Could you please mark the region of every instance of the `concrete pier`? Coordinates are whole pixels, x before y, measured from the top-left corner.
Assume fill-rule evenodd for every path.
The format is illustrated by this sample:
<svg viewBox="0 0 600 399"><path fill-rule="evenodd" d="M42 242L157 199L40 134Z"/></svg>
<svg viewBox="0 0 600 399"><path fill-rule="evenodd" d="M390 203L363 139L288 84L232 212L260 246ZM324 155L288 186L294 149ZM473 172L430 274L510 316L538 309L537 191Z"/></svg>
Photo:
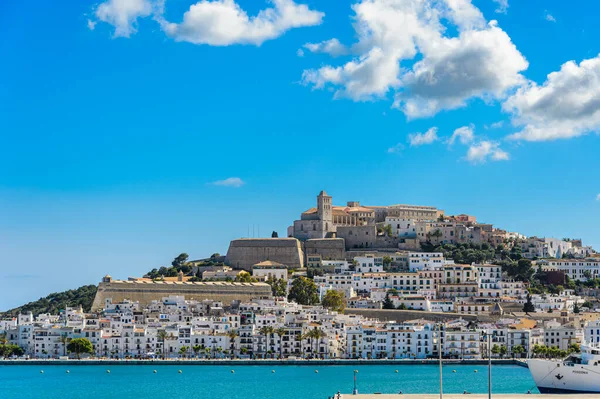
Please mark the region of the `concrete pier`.
<svg viewBox="0 0 600 399"><path fill-rule="evenodd" d="M345 394L341 395L341 399L440 399L439 393L436 394L357 394L359 395ZM566 395L547 394L492 394L492 399L557 399L558 396L564 396ZM444 394L443 399L488 399L488 394ZM600 394L574 394L565 396L568 398L585 399L596 399L600 398Z"/></svg>

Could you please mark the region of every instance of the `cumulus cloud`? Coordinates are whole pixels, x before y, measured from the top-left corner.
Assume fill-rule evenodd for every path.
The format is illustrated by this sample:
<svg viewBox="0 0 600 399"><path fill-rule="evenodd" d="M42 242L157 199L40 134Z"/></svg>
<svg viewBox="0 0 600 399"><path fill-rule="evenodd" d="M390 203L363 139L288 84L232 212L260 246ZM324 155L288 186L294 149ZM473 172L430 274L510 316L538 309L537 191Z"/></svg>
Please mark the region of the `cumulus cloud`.
<svg viewBox="0 0 600 399"><path fill-rule="evenodd" d="M464 126L459 128L454 131L448 142L449 145L453 145L456 140L459 140L460 143L466 145L471 143L474 139L474 128L473 124L468 126Z"/></svg>
<svg viewBox="0 0 600 399"><path fill-rule="evenodd" d="M348 54L348 50L338 39L335 38L328 40L317 43L306 43L303 47L309 50L314 53L324 53L335 57Z"/></svg>
<svg viewBox="0 0 600 399"><path fill-rule="evenodd" d="M552 22L556 22L556 19L546 10L544 13L544 17L547 21Z"/></svg>
<svg viewBox="0 0 600 399"><path fill-rule="evenodd" d="M502 119L501 121L495 122L490 125L489 128L493 129L497 129L502 127L504 126L504 122Z"/></svg>
<svg viewBox="0 0 600 399"><path fill-rule="evenodd" d="M405 146L401 143L399 143L395 145L389 148L388 148L387 152L391 154L394 153L401 153L405 148Z"/></svg>
<svg viewBox="0 0 600 399"><path fill-rule="evenodd" d="M150 0L108 0L98 5L95 11L95 15L98 19L111 25L115 28L114 37L129 37L137 31L137 19L151 15L153 8ZM88 20L88 27L91 29L96 26L94 22Z"/></svg>
<svg viewBox="0 0 600 399"><path fill-rule="evenodd" d="M302 49L298 49L296 52L296 55L299 57L303 57L304 55L304 51Z"/></svg>
<svg viewBox="0 0 600 399"><path fill-rule="evenodd" d="M185 12L181 23L168 22L161 17L157 18L166 34L178 41L184 41L196 44L206 44L216 46L226 46L236 44L243 44L260 45L265 41L277 38L292 28L320 25L325 13L309 9L306 4L298 4L291 0L271 0L273 6L262 10L255 16L250 16L233 0L202 0L193 5Z"/></svg>
<svg viewBox="0 0 600 399"><path fill-rule="evenodd" d="M437 131L437 127L432 127L424 133L418 133L410 134L408 138L409 140L410 146L418 146L430 144L438 140Z"/></svg>
<svg viewBox="0 0 600 399"><path fill-rule="evenodd" d="M493 21L488 23L479 10L468 0L362 0L352 6L355 16L354 28L359 41L350 47L357 57L340 65L325 65L317 69L304 70L302 77L303 83L317 89L329 86L334 88L334 98L349 98L356 101L383 99L390 93L394 93L394 106L402 111L410 118L429 117L444 109L452 109L464 106L469 99L476 98L487 100L502 99L508 90L526 81L521 74L529 65L506 33ZM400 68L401 62L408 67ZM453 37L449 32L457 32Z"/></svg>
<svg viewBox="0 0 600 399"><path fill-rule="evenodd" d="M499 148L499 143L485 140L471 145L468 150L465 158L470 162L476 164L484 163L489 160L496 161L502 161L510 159L510 157L508 153Z"/></svg>
<svg viewBox="0 0 600 399"><path fill-rule="evenodd" d="M230 177L228 178L223 180L219 180L211 183L209 184L217 186L231 187L238 188L244 185L245 183L241 178L237 177Z"/></svg>
<svg viewBox="0 0 600 399"><path fill-rule="evenodd" d="M96 25L96 22L93 21L89 19L87 21L87 26L89 30L94 30Z"/></svg>
<svg viewBox="0 0 600 399"><path fill-rule="evenodd" d="M497 5L497 7L495 11L497 13L501 13L506 14L509 7L508 0L493 0Z"/></svg>
<svg viewBox="0 0 600 399"><path fill-rule="evenodd" d="M600 201L600 195L599 193L596 197L596 200L599 201Z"/></svg>
<svg viewBox="0 0 600 399"><path fill-rule="evenodd" d="M559 71L550 73L545 82L541 86L532 81L522 87L503 104L503 109L513 114L513 124L523 127L520 131L508 137L518 140L540 141L571 138L584 135L593 132L600 133L600 55L594 58L584 60L579 64L573 61L569 61L562 65Z"/></svg>

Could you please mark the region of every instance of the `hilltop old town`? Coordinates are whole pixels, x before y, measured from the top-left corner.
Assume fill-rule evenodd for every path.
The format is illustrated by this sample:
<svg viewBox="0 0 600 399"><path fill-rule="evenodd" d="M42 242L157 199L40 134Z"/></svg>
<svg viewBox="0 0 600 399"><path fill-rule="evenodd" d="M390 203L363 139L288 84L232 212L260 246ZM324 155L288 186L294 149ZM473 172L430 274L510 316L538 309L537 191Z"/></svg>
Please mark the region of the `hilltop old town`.
<svg viewBox="0 0 600 399"><path fill-rule="evenodd" d="M495 358L558 356L577 351L581 342L600 343L600 307L597 298L600 293L600 255L576 238L529 237L477 221L475 215L448 215L435 207L406 205L368 206L352 200L341 206L333 205L332 197L322 190L317 197L315 206L300 214L282 238L274 231L269 238L245 238L233 240L225 256L216 253L207 259L189 260L186 253L176 257L171 266L152 270L144 276L119 280L107 275L100 282L91 308L68 307L55 314L25 312L0 320L0 344L12 349L3 355L36 358L80 357L69 344L79 337L91 343L84 356L104 358L184 358L289 359L312 358L337 359L423 359L437 357L464 359L484 359L489 349ZM489 345L484 336L493 335Z"/></svg>

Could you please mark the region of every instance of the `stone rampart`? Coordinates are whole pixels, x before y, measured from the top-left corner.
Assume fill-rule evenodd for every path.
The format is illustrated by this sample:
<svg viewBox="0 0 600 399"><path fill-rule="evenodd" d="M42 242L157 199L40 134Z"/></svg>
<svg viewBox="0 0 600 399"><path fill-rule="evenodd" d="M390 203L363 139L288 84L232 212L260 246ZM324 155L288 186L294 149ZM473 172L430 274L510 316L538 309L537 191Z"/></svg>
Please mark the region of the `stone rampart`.
<svg viewBox="0 0 600 399"><path fill-rule="evenodd" d="M323 239L309 239L304 242L304 250L305 256L316 255L320 255L323 260L336 260L345 259L345 246L344 239L340 238L325 238Z"/></svg>
<svg viewBox="0 0 600 399"><path fill-rule="evenodd" d="M154 300L159 301L163 298L172 295L184 296L188 300L196 300L201 301L205 299L220 301L226 306L230 305L233 300L249 301L254 298L272 297L270 285L263 283L242 283L220 282L173 282L151 281L134 281L115 280L100 283L91 310L98 310L104 308L106 298L111 298L113 302L120 302L126 299L139 302L142 307L146 306Z"/></svg>
<svg viewBox="0 0 600 399"><path fill-rule="evenodd" d="M291 268L302 268L304 265L304 255L301 246L300 241L294 238L262 238L258 239L252 238L244 238L231 241L227 254L227 262L231 267L243 269L250 271L253 265L268 260L274 261L285 265Z"/></svg>
<svg viewBox="0 0 600 399"><path fill-rule="evenodd" d="M455 320L461 318L467 321L478 321L478 315L472 315L444 312L429 312L405 310L366 309L358 309L346 308L344 313L352 315L360 315L364 317L378 319L381 321L393 321L400 322L418 319L425 319L436 322L441 322Z"/></svg>

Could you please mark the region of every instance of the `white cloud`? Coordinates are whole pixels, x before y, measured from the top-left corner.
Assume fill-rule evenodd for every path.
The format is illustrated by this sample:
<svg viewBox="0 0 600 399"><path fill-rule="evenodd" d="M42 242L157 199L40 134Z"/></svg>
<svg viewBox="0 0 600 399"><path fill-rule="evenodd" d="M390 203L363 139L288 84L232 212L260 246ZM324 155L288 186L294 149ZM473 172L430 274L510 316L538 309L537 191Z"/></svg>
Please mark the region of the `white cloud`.
<svg viewBox="0 0 600 399"><path fill-rule="evenodd" d="M95 28L96 22L93 21L89 19L87 21L87 26L89 30L94 30Z"/></svg>
<svg viewBox="0 0 600 399"><path fill-rule="evenodd" d="M210 183L210 184L218 186L231 187L237 188L243 186L245 183L241 178L237 177L231 177L226 179L217 181Z"/></svg>
<svg viewBox="0 0 600 399"><path fill-rule="evenodd" d="M191 6L185 14L180 24L168 22L161 17L157 18L165 32L176 40L190 42L196 44L206 44L216 46L226 46L236 44L246 44L259 45L268 40L277 38L292 28L319 25L324 17L324 13L310 9L304 4L298 4L291 0L272 0L273 6L262 10L255 16L250 16L233 0L202 0Z"/></svg>
<svg viewBox="0 0 600 399"><path fill-rule="evenodd" d="M498 143L490 141L481 141L481 142L474 144L470 146L467 152L466 159L470 162L475 164L484 163L489 160L496 161L501 161L511 159L508 153L500 149Z"/></svg>
<svg viewBox="0 0 600 399"><path fill-rule="evenodd" d="M372 100L384 98L391 92L395 94L394 106L400 109L410 118L431 116L444 109L452 109L464 106L469 99L478 98L486 100L503 99L507 91L525 81L520 72L528 68L528 63L515 46L508 35L493 21L488 24L480 11L468 0L361 0L352 7L356 15L354 26L359 41L350 47L357 57L342 65L325 65L317 69L304 70L302 78L303 83L317 89L329 86L335 88L334 98L348 98L358 101ZM458 32L453 37L447 32ZM400 63L408 65L401 69ZM410 66L415 59L420 60Z"/></svg>
<svg viewBox="0 0 600 399"><path fill-rule="evenodd" d="M309 50L314 53L325 53L335 57L348 54L348 50L345 46L340 43L338 39L335 38L328 40L317 43L306 43L303 47Z"/></svg>
<svg viewBox="0 0 600 399"><path fill-rule="evenodd" d="M579 64L571 60L562 65L559 71L550 73L542 86L532 82L522 87L503 104L503 109L513 114L513 125L522 126L522 130L508 137L513 139L531 141L540 141L570 138L584 135L593 132L600 133L600 54L595 58L584 60Z"/></svg>
<svg viewBox="0 0 600 399"><path fill-rule="evenodd" d="M501 13L506 14L509 7L508 0L493 0L497 5L497 7L495 11L497 13Z"/></svg>
<svg viewBox="0 0 600 399"><path fill-rule="evenodd" d="M596 200L599 201L600 201L600 195L599 193L596 197Z"/></svg>
<svg viewBox="0 0 600 399"><path fill-rule="evenodd" d="M556 19L546 10L544 13L544 18L548 21L552 22L556 22Z"/></svg>
<svg viewBox="0 0 600 399"><path fill-rule="evenodd" d="M489 128L494 129L500 128L504 126L504 121L502 120L491 124L489 127Z"/></svg>
<svg viewBox="0 0 600 399"><path fill-rule="evenodd" d="M115 27L114 37L129 37L137 31L136 27L138 18L149 16L152 12L152 3L148 0L107 0L99 5L95 11L95 15L99 20L110 24ZM88 27L90 27L90 23L88 20Z"/></svg>
<svg viewBox="0 0 600 399"><path fill-rule="evenodd" d="M438 140L437 131L437 127L432 127L424 133L415 133L409 135L409 140L410 146L418 146L430 144Z"/></svg>
<svg viewBox="0 0 600 399"><path fill-rule="evenodd" d="M474 128L473 124L468 126L464 126L459 128L454 131L447 143L452 146L457 139L461 142L459 143L466 145L471 143L474 139Z"/></svg>
<svg viewBox="0 0 600 399"><path fill-rule="evenodd" d="M304 51L302 49L298 49L296 52L296 55L299 57L303 57L304 55Z"/></svg>
<svg viewBox="0 0 600 399"><path fill-rule="evenodd" d="M394 146L389 148L388 148L387 152L390 153L401 153L405 148L405 146L401 143L399 143Z"/></svg>

